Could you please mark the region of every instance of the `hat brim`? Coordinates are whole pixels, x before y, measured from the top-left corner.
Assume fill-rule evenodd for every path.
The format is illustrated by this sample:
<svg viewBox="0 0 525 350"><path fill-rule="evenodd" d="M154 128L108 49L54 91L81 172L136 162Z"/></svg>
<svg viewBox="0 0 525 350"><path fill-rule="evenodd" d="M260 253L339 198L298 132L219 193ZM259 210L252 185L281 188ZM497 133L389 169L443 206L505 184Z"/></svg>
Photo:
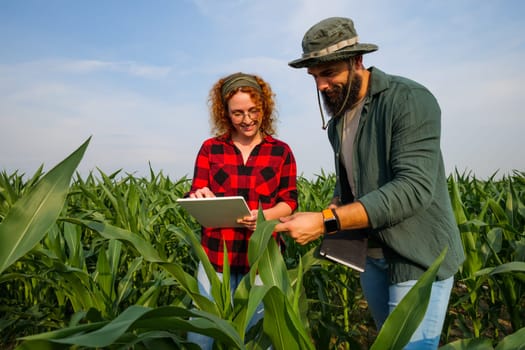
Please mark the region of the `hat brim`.
<svg viewBox="0 0 525 350"><path fill-rule="evenodd" d="M373 52L378 50L378 46L373 44L358 43L358 44L349 47L343 48L339 50L326 55L303 58L303 57L292 61L287 64L294 68L304 68L313 66L318 65L324 63L343 60L352 57L369 53Z"/></svg>

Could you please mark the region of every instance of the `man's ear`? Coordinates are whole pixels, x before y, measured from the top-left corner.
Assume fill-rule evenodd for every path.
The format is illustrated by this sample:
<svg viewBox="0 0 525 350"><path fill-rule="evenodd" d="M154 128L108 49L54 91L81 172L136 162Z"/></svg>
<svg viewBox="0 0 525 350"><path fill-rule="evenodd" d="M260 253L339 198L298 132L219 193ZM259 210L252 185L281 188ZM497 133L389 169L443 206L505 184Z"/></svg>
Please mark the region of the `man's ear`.
<svg viewBox="0 0 525 350"><path fill-rule="evenodd" d="M358 69L363 68L363 56L361 55L357 55L359 56L354 56L352 59L354 63L355 68Z"/></svg>

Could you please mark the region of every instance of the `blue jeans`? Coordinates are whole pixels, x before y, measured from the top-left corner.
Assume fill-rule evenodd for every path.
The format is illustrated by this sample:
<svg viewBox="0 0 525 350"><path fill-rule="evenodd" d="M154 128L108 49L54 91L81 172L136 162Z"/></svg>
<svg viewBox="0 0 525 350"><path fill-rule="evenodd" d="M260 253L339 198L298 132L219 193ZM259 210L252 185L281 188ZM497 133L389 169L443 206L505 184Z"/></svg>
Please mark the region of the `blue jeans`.
<svg viewBox="0 0 525 350"><path fill-rule="evenodd" d="M198 285L200 294L207 297L208 299L213 300L211 293L211 285L203 266L202 263L199 263L197 275ZM213 346L213 338L197 333L189 332L187 336L187 340L200 345L202 350L211 350ZM257 308L254 315L248 324L246 329L248 330L264 317L264 305L261 303ZM231 273L230 278L231 297L233 302L233 295L237 287L245 275L240 273ZM254 283L256 285L262 285L262 281L257 274ZM223 277L222 273L217 273L218 278L222 281Z"/></svg>
<svg viewBox="0 0 525 350"><path fill-rule="evenodd" d="M375 259L367 256L365 272L361 273L360 278L364 295L368 303L369 309L379 331L388 316L417 281L413 280L391 285L389 282L388 267L385 259ZM453 284L454 278L452 277L441 281L435 281L432 286L430 299L426 312L422 321L410 340L404 349L407 350L437 349L438 347L444 321L447 312L448 304Z"/></svg>

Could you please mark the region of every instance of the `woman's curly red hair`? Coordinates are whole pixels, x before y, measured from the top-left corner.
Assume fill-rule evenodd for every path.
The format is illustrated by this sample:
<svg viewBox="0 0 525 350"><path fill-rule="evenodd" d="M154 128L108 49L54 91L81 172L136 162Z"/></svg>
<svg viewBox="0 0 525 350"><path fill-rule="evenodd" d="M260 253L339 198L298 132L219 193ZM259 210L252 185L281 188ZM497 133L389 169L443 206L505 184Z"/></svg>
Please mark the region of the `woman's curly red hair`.
<svg viewBox="0 0 525 350"><path fill-rule="evenodd" d="M264 134L271 135L275 134L276 130L274 124L276 120L276 115L274 95L269 84L255 74L254 77L261 88L261 92L252 87L240 87L228 93L223 100L222 91L222 86L228 77L222 78L214 84L209 94L208 102L210 113L210 120L212 132L215 136L220 136L226 134L231 134L234 129L230 118L228 114L228 101L234 94L240 91L250 94L252 100L262 113L260 129Z"/></svg>

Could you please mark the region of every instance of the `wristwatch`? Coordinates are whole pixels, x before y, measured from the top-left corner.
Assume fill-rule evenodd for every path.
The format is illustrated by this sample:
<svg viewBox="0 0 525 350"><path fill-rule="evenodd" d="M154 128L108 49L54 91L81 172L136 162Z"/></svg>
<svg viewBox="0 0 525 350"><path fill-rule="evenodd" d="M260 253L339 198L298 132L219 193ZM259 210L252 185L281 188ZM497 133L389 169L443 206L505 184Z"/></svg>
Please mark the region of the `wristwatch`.
<svg viewBox="0 0 525 350"><path fill-rule="evenodd" d="M340 226L339 221L334 209L324 209L322 212L324 223L325 230L325 234L328 234L333 233L339 230L340 230Z"/></svg>

